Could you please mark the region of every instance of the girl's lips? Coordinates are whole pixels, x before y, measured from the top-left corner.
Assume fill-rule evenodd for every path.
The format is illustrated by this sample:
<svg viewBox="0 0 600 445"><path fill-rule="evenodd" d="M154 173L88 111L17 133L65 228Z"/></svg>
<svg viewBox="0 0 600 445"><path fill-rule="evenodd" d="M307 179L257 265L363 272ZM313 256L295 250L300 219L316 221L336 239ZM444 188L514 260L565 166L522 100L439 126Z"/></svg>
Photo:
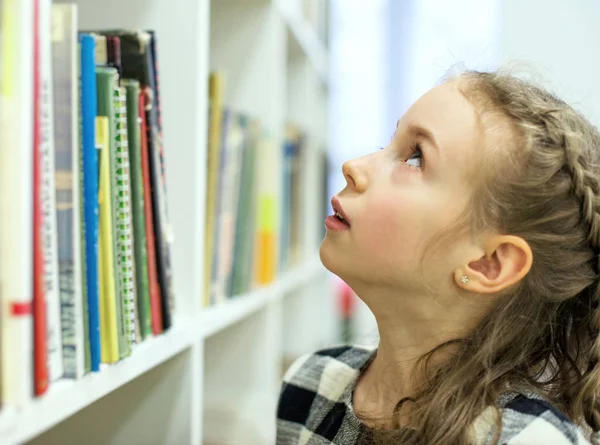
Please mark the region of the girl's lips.
<svg viewBox="0 0 600 445"><path fill-rule="evenodd" d="M340 203L338 197L334 196L331 201L331 204L335 215L336 213L340 214L344 221L340 221L341 223L346 225L349 227L351 226L351 222L347 215L345 213ZM337 219L334 215L333 217Z"/></svg>
<svg viewBox="0 0 600 445"><path fill-rule="evenodd" d="M325 221L325 226L328 230L337 231L345 231L350 229L350 226L334 216L328 216Z"/></svg>

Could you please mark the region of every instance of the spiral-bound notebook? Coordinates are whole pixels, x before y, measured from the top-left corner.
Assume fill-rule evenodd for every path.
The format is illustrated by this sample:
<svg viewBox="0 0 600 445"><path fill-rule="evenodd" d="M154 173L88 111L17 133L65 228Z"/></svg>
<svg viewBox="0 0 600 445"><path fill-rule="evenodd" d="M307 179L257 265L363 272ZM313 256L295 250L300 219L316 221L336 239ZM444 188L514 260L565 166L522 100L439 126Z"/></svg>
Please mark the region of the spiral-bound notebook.
<svg viewBox="0 0 600 445"><path fill-rule="evenodd" d="M107 255L109 251L112 252L112 263L104 258L101 265L104 282L102 284L101 319L102 361L106 363L113 363L119 360L121 345L124 340L124 334L121 299L121 284L119 270L116 266L118 255L116 207L117 203L116 192L116 181L114 163L116 148L115 102L113 96L114 90L118 85L118 75L116 69L105 67L96 67L98 102L98 116L108 118L108 141L104 144L108 150L107 156L101 156L100 168L107 165L104 160L108 159L108 168L109 182L101 185L102 203L100 207L101 241L103 248L103 255ZM106 277L111 273L114 277L114 290L106 288ZM109 213L110 227L101 225ZM105 244L109 237L112 241L112 247ZM105 205L105 199L110 201L110 207ZM112 296L114 301L107 300Z"/></svg>
<svg viewBox="0 0 600 445"><path fill-rule="evenodd" d="M125 331L125 340L119 354L121 358L131 353L131 346L136 343L136 337L135 270L133 238L134 234L133 229L128 142L126 96L125 87L117 86L113 93L116 129L115 134L116 142L115 161L111 172L115 178L113 182L116 186L112 193L117 199L115 216L117 220L116 233L117 247L117 272L121 285L121 290L123 326Z"/></svg>

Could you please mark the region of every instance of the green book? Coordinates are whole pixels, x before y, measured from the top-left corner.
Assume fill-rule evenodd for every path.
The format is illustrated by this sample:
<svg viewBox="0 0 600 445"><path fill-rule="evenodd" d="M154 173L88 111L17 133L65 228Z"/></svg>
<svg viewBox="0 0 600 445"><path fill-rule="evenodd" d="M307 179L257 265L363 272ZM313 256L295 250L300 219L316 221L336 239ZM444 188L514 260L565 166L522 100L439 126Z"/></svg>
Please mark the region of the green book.
<svg viewBox="0 0 600 445"><path fill-rule="evenodd" d="M235 234L233 267L229 292L231 296L237 296L249 291L251 284L251 276L253 260L252 253L254 229L254 179L256 156L256 145L258 141L258 134L259 128L257 122L248 122L247 118L243 117L241 123L246 132L242 160L242 166L239 184L239 196Z"/></svg>
<svg viewBox="0 0 600 445"><path fill-rule="evenodd" d="M127 278L123 274L120 250L121 244L119 239L121 228L119 223L120 217L118 210L119 206L117 175L117 126L115 112L114 90L118 88L118 73L116 68L106 67L96 67L98 98L97 103L99 116L106 116L109 121L110 145L109 150L111 205L113 210L112 220L114 269L116 319L119 354L120 359L129 353L129 343L126 337L123 308L123 292L125 287L124 282Z"/></svg>
<svg viewBox="0 0 600 445"><path fill-rule="evenodd" d="M141 130L138 109L138 104L140 89L140 84L137 80L123 79L120 84L126 89L127 124L130 170L134 243L134 253L136 289L137 320L142 340L152 335L150 302L148 278L148 267L145 210L141 148Z"/></svg>
<svg viewBox="0 0 600 445"><path fill-rule="evenodd" d="M113 91L116 131L115 135L116 145L115 159L116 163L116 179L117 183L116 194L118 204L117 211L118 223L117 232L117 243L119 248L117 266L120 270L122 311L125 334L124 350L120 350L120 356L124 357L131 353L131 347L137 343L139 328L136 324L137 317L136 296L136 278L134 256L134 238L132 212L128 140L127 121L126 92L124 87L116 86Z"/></svg>

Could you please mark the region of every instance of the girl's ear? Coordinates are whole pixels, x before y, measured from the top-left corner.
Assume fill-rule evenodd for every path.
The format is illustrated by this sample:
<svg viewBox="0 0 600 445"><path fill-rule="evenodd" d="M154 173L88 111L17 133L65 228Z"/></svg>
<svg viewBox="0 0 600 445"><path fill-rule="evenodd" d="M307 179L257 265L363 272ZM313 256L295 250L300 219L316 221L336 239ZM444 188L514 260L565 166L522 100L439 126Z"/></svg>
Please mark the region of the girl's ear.
<svg viewBox="0 0 600 445"><path fill-rule="evenodd" d="M531 248L525 240L519 237L510 235L496 235L488 239L484 248L485 254L481 257L455 270L454 277L456 283L462 288L469 291L488 294L497 293L517 283L528 273L531 268L533 257Z"/></svg>

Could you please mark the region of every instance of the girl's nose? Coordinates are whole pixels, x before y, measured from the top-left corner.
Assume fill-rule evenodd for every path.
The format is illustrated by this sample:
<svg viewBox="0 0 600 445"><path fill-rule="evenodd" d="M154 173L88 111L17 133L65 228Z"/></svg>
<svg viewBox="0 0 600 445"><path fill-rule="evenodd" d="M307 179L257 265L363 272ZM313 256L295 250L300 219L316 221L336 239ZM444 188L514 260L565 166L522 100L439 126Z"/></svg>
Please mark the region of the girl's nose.
<svg viewBox="0 0 600 445"><path fill-rule="evenodd" d="M360 159L356 159L345 162L342 167L342 171L348 185L352 189L360 193L365 191L367 186L368 179L364 168L360 163Z"/></svg>

